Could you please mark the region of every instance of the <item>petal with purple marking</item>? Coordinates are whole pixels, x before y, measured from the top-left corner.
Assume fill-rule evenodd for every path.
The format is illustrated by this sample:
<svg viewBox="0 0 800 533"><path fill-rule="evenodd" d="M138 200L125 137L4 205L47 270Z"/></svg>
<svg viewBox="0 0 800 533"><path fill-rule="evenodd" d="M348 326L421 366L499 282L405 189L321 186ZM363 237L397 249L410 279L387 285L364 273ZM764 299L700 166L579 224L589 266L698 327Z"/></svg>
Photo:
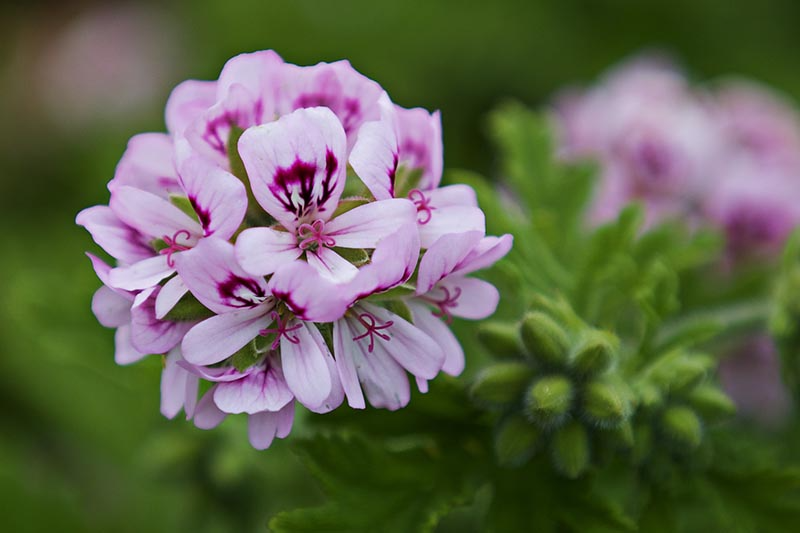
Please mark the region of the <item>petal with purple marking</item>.
<svg viewBox="0 0 800 533"><path fill-rule="evenodd" d="M181 243L191 247L203 233L201 226L186 214L167 200L148 192L128 186L122 186L114 190L109 205L114 212L122 221L143 234L159 239L166 237L173 238L180 232L187 232L191 234Z"/></svg>
<svg viewBox="0 0 800 533"><path fill-rule="evenodd" d="M193 208L197 215L206 237L214 235L223 239L229 239L237 230L241 224L247 209L247 194L243 183L230 173L198 157L192 157L184 162L181 166L181 181Z"/></svg>
<svg viewBox="0 0 800 533"><path fill-rule="evenodd" d="M146 133L132 136L115 172L114 179L109 183L108 188L112 193L121 186L130 186L167 199L170 194L182 192L174 164L174 145L170 136L160 133Z"/></svg>
<svg viewBox="0 0 800 533"><path fill-rule="evenodd" d="M252 414L264 411L278 411L291 401L293 397L279 368L271 368L266 369L261 368L238 380L220 383L215 387L214 400L217 406L226 413L235 414L243 413Z"/></svg>
<svg viewBox="0 0 800 533"><path fill-rule="evenodd" d="M253 308L262 304L268 297L267 285L263 278L251 276L243 270L236 260L233 245L224 240L213 238L202 239L192 250L182 252L175 257L177 271L193 295L204 305L216 313L224 313L239 309Z"/></svg>
<svg viewBox="0 0 800 533"><path fill-rule="evenodd" d="M239 151L250 179L252 190L256 199L265 210L289 230L293 230L304 221L320 218L327 220L335 209L345 184L346 174L346 138L339 119L327 108L300 109L273 122L245 130L239 141Z"/></svg>
<svg viewBox="0 0 800 533"><path fill-rule="evenodd" d="M285 303L298 319L316 322L331 322L341 317L352 302L348 300L349 294L346 288L322 276L314 267L303 261L295 261L282 267L270 278L269 288L274 296Z"/></svg>
<svg viewBox="0 0 800 533"><path fill-rule="evenodd" d="M439 112L430 113L423 108L406 109L395 105L400 159L400 164L412 169L421 169L422 173L419 188L423 190L434 189L438 186L442 176L443 160L441 117Z"/></svg>
<svg viewBox="0 0 800 533"><path fill-rule="evenodd" d="M168 131L173 135L182 136L186 128L202 116L216 101L217 81L207 81L187 80L178 85L169 96L166 106L166 122Z"/></svg>
<svg viewBox="0 0 800 533"><path fill-rule="evenodd" d="M479 231L469 231L467 232L446 234L437 239L428 249L420 261L417 285L417 294L427 293L436 283L453 272L463 260L480 241L484 234Z"/></svg>
<svg viewBox="0 0 800 533"><path fill-rule="evenodd" d="M349 162L358 176L377 200L384 200L394 197L395 178L399 164L399 151L395 120L395 112L387 95L385 93L380 97L381 119L365 123L358 132L358 136L349 158Z"/></svg>
<svg viewBox="0 0 800 533"><path fill-rule="evenodd" d="M157 319L155 315L155 301L160 288L156 287L152 290L144 291L138 295L131 309L131 340L134 347L140 352L158 354L166 353L180 343L187 331L191 329L194 324L190 322L171 322Z"/></svg>
<svg viewBox="0 0 800 533"><path fill-rule="evenodd" d="M146 238L133 228L125 223L107 206L95 206L83 210L76 216L76 223L84 227L91 235L93 239L103 250L122 263L127 264L136 262L154 255L152 248L148 245Z"/></svg>

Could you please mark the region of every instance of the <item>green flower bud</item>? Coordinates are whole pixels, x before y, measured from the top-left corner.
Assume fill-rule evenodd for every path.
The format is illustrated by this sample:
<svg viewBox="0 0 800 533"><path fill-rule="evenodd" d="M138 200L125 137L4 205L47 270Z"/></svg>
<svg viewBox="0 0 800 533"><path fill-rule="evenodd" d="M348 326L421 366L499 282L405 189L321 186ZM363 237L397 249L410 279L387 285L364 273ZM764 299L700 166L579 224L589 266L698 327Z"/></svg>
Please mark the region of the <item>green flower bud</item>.
<svg viewBox="0 0 800 533"><path fill-rule="evenodd" d="M586 418L601 427L609 428L618 426L628 419L632 410L629 394L624 384L605 381L594 381L587 384L583 392L583 411Z"/></svg>
<svg viewBox="0 0 800 533"><path fill-rule="evenodd" d="M680 393L685 393L690 391L700 383L715 364L713 359L706 355L693 353L672 353L664 358L659 364L652 376L655 383L668 390Z"/></svg>
<svg viewBox="0 0 800 533"><path fill-rule="evenodd" d="M554 375L541 378L529 388L526 397L526 413L534 420L543 426L553 426L560 425L568 416L573 402L574 390L572 383L567 377L559 375Z"/></svg>
<svg viewBox="0 0 800 533"><path fill-rule="evenodd" d="M681 448L695 449L700 445L702 438L702 425L700 420L696 414L691 408L683 406L671 406L662 414L661 421L661 426L666 435L676 444Z"/></svg>
<svg viewBox="0 0 800 533"><path fill-rule="evenodd" d="M494 357L502 357L517 356L521 354L522 350L520 341L519 330L516 324L507 324L499 322L489 322L480 325L477 332L477 337L479 341Z"/></svg>
<svg viewBox="0 0 800 533"><path fill-rule="evenodd" d="M696 387L690 394L688 399L693 408L706 419L715 419L729 416L735 413L736 408L732 400L721 390L716 386L709 384Z"/></svg>
<svg viewBox="0 0 800 533"><path fill-rule="evenodd" d="M495 452L500 465L513 466L520 465L527 461L534 453L541 434L541 429L536 426L519 414L515 414L504 421L498 429L495 435Z"/></svg>
<svg viewBox="0 0 800 533"><path fill-rule="evenodd" d="M520 333L525 349L529 355L545 365L558 366L565 364L568 354L569 340L563 328L549 316L540 312L531 312L526 315L520 326Z"/></svg>
<svg viewBox="0 0 800 533"><path fill-rule="evenodd" d="M527 363L520 361L509 361L492 365L480 372L473 383L470 391L473 398L483 404L501 406L516 402L520 399L533 376L533 370Z"/></svg>
<svg viewBox="0 0 800 533"><path fill-rule="evenodd" d="M552 442L552 453L555 466L562 474L569 478L574 479L578 477L585 471L589 464L589 441L588 434L584 426L574 421L561 428L554 434Z"/></svg>
<svg viewBox="0 0 800 533"><path fill-rule="evenodd" d="M578 345L575 349L572 356L572 367L580 374L586 376L594 376L602 373L608 369L615 358L616 346L618 342L616 338L612 335L601 331L591 330L585 334Z"/></svg>

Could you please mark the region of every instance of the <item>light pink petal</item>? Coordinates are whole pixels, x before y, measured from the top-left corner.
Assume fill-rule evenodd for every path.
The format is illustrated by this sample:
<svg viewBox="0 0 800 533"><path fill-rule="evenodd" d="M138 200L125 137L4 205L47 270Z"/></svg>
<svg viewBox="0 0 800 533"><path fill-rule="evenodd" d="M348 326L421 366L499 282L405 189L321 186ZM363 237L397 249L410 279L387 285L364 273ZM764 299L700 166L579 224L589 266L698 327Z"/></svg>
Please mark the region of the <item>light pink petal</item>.
<svg viewBox="0 0 800 533"><path fill-rule="evenodd" d="M295 406L294 402L291 402L278 412L279 417L278 420L278 425L276 433L277 437L282 439L288 436L292 428L294 418Z"/></svg>
<svg viewBox="0 0 800 533"><path fill-rule="evenodd" d="M444 278L456 269L458 265L462 262L483 238L483 233L479 231L467 231L467 232L447 234L436 240L429 248L420 261L417 285L417 294L427 293L438 281Z"/></svg>
<svg viewBox="0 0 800 533"><path fill-rule="evenodd" d="M325 361L328 368L328 373L331 378L331 390L329 395L318 407L310 408L311 411L320 414L327 413L339 407L342 403L344 399L344 390L341 383L336 365L336 362L328 349L326 342L325 344L326 354Z"/></svg>
<svg viewBox="0 0 800 533"><path fill-rule="evenodd" d="M433 207L465 206L478 207L477 195L472 187L462 184L457 184L428 190L425 190L425 194Z"/></svg>
<svg viewBox="0 0 800 533"><path fill-rule="evenodd" d="M156 298L155 307L155 317L162 320L174 307L188 291L188 289L179 276L175 276L168 281L163 285Z"/></svg>
<svg viewBox="0 0 800 533"><path fill-rule="evenodd" d="M428 380L423 379L418 377L415 378L418 390L423 394L428 392Z"/></svg>
<svg viewBox="0 0 800 533"><path fill-rule="evenodd" d="M430 113L423 108L406 109L395 105L400 159L400 164L412 169L422 169L423 173L418 187L423 190L436 188L441 180L443 165L443 157L441 123L441 117L439 112Z"/></svg>
<svg viewBox="0 0 800 533"><path fill-rule="evenodd" d="M138 351L133 345L131 341L131 327L128 325L118 327L115 333L115 362L120 365L127 365L137 362L149 354Z"/></svg>
<svg viewBox="0 0 800 533"><path fill-rule="evenodd" d="M427 223L419 225L420 239L422 248L428 248L437 240L444 235L452 233L461 233L471 231L477 231L485 233L485 218L483 212L480 208L467 206L449 206L434 209Z"/></svg>
<svg viewBox="0 0 800 533"><path fill-rule="evenodd" d="M425 296L440 300L439 292L445 287L451 295L459 294L453 306L448 307L448 311L455 316L476 320L483 319L493 314L499 301L499 293L493 285L485 281L474 278L467 278L451 276L439 282L435 288Z"/></svg>
<svg viewBox="0 0 800 533"><path fill-rule="evenodd" d="M280 414L276 412L264 411L255 414L251 414L248 418L248 435L251 445L258 450L268 449L272 442L277 435L281 419Z"/></svg>
<svg viewBox="0 0 800 533"><path fill-rule="evenodd" d="M232 414L244 413L253 414L263 411L278 411L293 399L293 395L289 389L280 370L271 368L266 371L262 368L239 380L219 383L215 388L214 399L216 404L222 411Z"/></svg>
<svg viewBox="0 0 800 533"><path fill-rule="evenodd" d="M226 98L234 86L238 86L244 89L251 95L259 108L259 112L254 118L257 123L270 119L275 113L275 93L279 86L284 63L278 54L270 50L241 54L236 56L227 61L219 76L217 97L219 101Z"/></svg>
<svg viewBox="0 0 800 533"><path fill-rule="evenodd" d="M387 95L383 94L379 102L381 109L381 119L363 124L358 132L358 136L349 158L349 162L355 172L377 200L384 200L394 197L395 178L399 163L399 150L395 119L395 112Z"/></svg>
<svg viewBox="0 0 800 533"><path fill-rule="evenodd" d="M353 279L358 273L358 268L346 260L329 248L321 247L315 252L307 253L306 257L308 264L318 271L320 275L337 283L344 283Z"/></svg>
<svg viewBox="0 0 800 533"><path fill-rule="evenodd" d="M160 389L161 391L161 400L160 409L162 414L168 418L174 418L185 405L187 397L187 388L196 388L198 380L196 375L195 377L177 363L181 360L180 350L174 349L166 356L164 369L162 372Z"/></svg>
<svg viewBox="0 0 800 533"><path fill-rule="evenodd" d="M154 252L140 233L120 220L108 206L95 206L83 210L76 216L76 223L84 227L91 235L94 241L104 250L113 257L123 263L133 263L152 256Z"/></svg>
<svg viewBox="0 0 800 533"><path fill-rule="evenodd" d="M174 145L170 136L160 133L146 133L137 135L130 139L126 150L116 168L114 179L109 183L108 188L112 193L121 186L130 186L167 199L171 193L182 193L174 163Z"/></svg>
<svg viewBox="0 0 800 533"><path fill-rule="evenodd" d="M157 319L155 315L155 301L160 288L144 292L139 295L150 294L146 297L141 299L137 295L137 299L131 309L131 340L134 347L140 352L157 354L166 353L180 343L187 331L192 328L193 323L187 322L170 322Z"/></svg>
<svg viewBox="0 0 800 533"><path fill-rule="evenodd" d="M459 264L457 268L453 271L453 275L465 275L469 273L489 267L504 257L510 250L513 244L513 237L510 233L499 237L492 236L483 238L478 244Z"/></svg>
<svg viewBox="0 0 800 533"><path fill-rule="evenodd" d="M346 59L332 63L330 66L334 71L341 86L341 99L340 104L334 111L341 121L348 136L348 150L352 149L355 140L355 136L364 122L378 119L380 115L379 99L385 93L379 84L356 71Z"/></svg>
<svg viewBox="0 0 800 533"><path fill-rule="evenodd" d="M339 365L338 358L350 359L344 363L354 369L366 397L374 407L394 410L404 407L410 399L410 387L407 375L399 363L384 350L376 348L370 353L366 342L353 340L364 332L364 328L356 319L348 317L336 323L339 327L339 334L333 338L339 341L335 348L341 378L350 405L356 408L364 407L360 388L354 388L351 376L342 372L344 365Z"/></svg>
<svg viewBox="0 0 800 533"><path fill-rule="evenodd" d="M445 355L445 360L441 370L450 375L457 376L464 370L465 362L465 358L463 350L459 342L450 329L442 319L433 315L430 309L426 306L420 303L412 301L408 303L413 315L414 324L436 341Z"/></svg>
<svg viewBox="0 0 800 533"><path fill-rule="evenodd" d="M156 255L129 265L115 268L109 272L109 284L114 288L130 291L140 290L152 287L175 272L174 268L168 266L168 259L166 255Z"/></svg>
<svg viewBox="0 0 800 533"><path fill-rule="evenodd" d="M235 233L241 224L247 209L247 195L244 185L239 179L222 169L198 157L193 157L181 164L181 181L191 203L197 215L206 237L213 235L227 240Z"/></svg>
<svg viewBox="0 0 800 533"><path fill-rule="evenodd" d="M254 275L267 275L273 273L281 266L298 258L302 252L297 245L295 234L264 227L257 227L245 230L238 236L235 246L236 257L244 270Z"/></svg>
<svg viewBox="0 0 800 533"><path fill-rule="evenodd" d="M380 240L388 235L397 231L398 227L408 223L413 223L417 217L417 210L413 203L405 199L391 199L368 203L350 210L328 222L325 227L326 235L333 238L338 246L348 248L374 248Z"/></svg>
<svg viewBox="0 0 800 533"><path fill-rule="evenodd" d="M187 231L192 235L178 242L191 246L203 232L199 224L178 208L167 200L148 192L128 186L123 186L115 189L110 199L110 207L121 220L143 234L156 238L173 237L180 231Z"/></svg>
<svg viewBox="0 0 800 533"><path fill-rule="evenodd" d="M269 288L274 296L285 303L298 319L316 322L331 322L341 317L352 302L349 298L349 294L346 288L322 276L314 267L303 261L296 261L280 268L271 278L269 282Z"/></svg>
<svg viewBox="0 0 800 533"><path fill-rule="evenodd" d="M166 109L166 122L168 131L173 135L183 135L185 128L203 115L216 101L216 81L207 81L187 80L178 85L172 92L167 102Z"/></svg>
<svg viewBox="0 0 800 533"><path fill-rule="evenodd" d="M348 289L351 294L350 303L369 295L387 290L409 280L416 268L419 255L419 236L415 224L409 224L399 228L397 232L383 239L376 247L370 262L361 268L357 276L349 285Z"/></svg>
<svg viewBox="0 0 800 533"><path fill-rule="evenodd" d="M131 305L131 301L117 293L108 287L102 286L94 294L91 307L94 314L102 326L110 328L115 328L121 326L130 322L131 316L130 311Z"/></svg>
<svg viewBox="0 0 800 533"><path fill-rule="evenodd" d="M226 418L227 414L220 410L216 405L213 398L216 386L208 390L204 396L200 400L197 404L192 418L196 427L206 430L215 428Z"/></svg>
<svg viewBox="0 0 800 533"><path fill-rule="evenodd" d="M269 325L269 319L266 317L272 306L264 305L259 307L226 313L212 317L198 324L186 333L182 343L182 349L185 359L189 362L196 365L208 365L217 363L232 355L258 336L259 332Z"/></svg>
<svg viewBox="0 0 800 533"><path fill-rule="evenodd" d="M361 362L364 357L356 354L354 350L361 350L352 342L352 334L345 318L336 321L333 328L334 350L336 354L335 362L339 378L350 407L362 410L366 406L356 366L356 360Z"/></svg>
<svg viewBox="0 0 800 533"><path fill-rule="evenodd" d="M267 285L263 278L250 276L239 265L235 257L234 246L226 241L212 237L203 239L193 249L174 255L176 269L186 285L195 297L205 306L216 313L225 313L235 310L255 307L261 305L268 297Z"/></svg>
<svg viewBox="0 0 800 533"><path fill-rule="evenodd" d="M278 96L277 115L289 114L298 109L320 107L326 107L334 112L342 107L343 89L335 68L326 63L321 63L311 66L301 66L286 64L283 70L283 78Z"/></svg>
<svg viewBox="0 0 800 533"><path fill-rule="evenodd" d="M233 366L215 367L211 367L199 366L188 363L185 359L178 362L178 364L191 373L208 381L215 382L227 382L239 380L247 376L259 368L252 366L246 370L240 371Z"/></svg>
<svg viewBox="0 0 800 533"><path fill-rule="evenodd" d="M252 191L260 205L287 229L294 230L301 221L314 218L328 219L335 209L345 184L346 174L346 140L342 125L333 113L327 108L298 109L274 122L247 129L239 140L239 151L251 182Z"/></svg>
<svg viewBox="0 0 800 533"><path fill-rule="evenodd" d="M357 313L364 311L373 316L377 323L382 324L392 323L391 326L380 331L389 336L389 341L375 335L374 339L373 353L384 352L390 356L409 372L418 377L425 379L431 379L436 376L441 369L445 359L445 355L438 344L422 330L399 316L381 307L361 302L353 311ZM360 346L368 346L370 338L369 337L356 341ZM362 333L367 330L362 323L361 328Z"/></svg>
<svg viewBox="0 0 800 533"><path fill-rule="evenodd" d="M300 403L312 409L320 407L330 395L332 388L332 381L326 358L331 357L328 349L322 336L314 325L303 321L291 320L286 326L290 328L299 324L300 328L282 335L280 343L282 366L288 387Z"/></svg>

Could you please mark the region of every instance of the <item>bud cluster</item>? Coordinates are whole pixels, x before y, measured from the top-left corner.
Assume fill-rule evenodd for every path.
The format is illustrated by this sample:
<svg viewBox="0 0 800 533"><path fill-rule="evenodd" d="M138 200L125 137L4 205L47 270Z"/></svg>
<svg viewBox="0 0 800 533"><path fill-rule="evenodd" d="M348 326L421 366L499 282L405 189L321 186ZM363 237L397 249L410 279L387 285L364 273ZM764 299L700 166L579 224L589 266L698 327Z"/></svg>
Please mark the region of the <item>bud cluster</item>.
<svg viewBox="0 0 800 533"><path fill-rule="evenodd" d="M691 450L700 444L704 422L732 411L732 402L717 388L705 380L714 363L709 357L680 350L661 355L651 364L639 367L636 354L627 354L615 334L589 326L579 318L565 301L540 298L536 309L529 312L515 325L489 323L482 326L478 334L480 340L499 360L477 375L471 386L471 395L477 403L499 414L494 446L499 460L504 465L519 465L537 453L549 453L556 468L568 478L578 477L609 450L628 450L637 462L644 462L662 442L673 451Z"/></svg>

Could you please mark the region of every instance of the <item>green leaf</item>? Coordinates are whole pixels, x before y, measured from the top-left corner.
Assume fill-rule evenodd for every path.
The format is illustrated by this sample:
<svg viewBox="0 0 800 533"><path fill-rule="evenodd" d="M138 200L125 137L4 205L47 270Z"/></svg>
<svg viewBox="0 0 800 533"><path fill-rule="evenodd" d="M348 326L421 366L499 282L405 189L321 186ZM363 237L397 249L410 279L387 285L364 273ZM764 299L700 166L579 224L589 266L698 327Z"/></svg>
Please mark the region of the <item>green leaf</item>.
<svg viewBox="0 0 800 533"><path fill-rule="evenodd" d="M353 532L432 532L442 517L455 507L468 503L476 488L459 473L463 470L448 451L443 455L421 447L414 447L396 451L389 450L376 441L355 436L347 437L328 437L318 436L311 440L295 440L295 448L305 463L320 481L330 500L321 507L291 511L279 514L270 521L270 529L276 533L330 531Z"/></svg>
<svg viewBox="0 0 800 533"><path fill-rule="evenodd" d="M207 308L201 303L188 291L167 314L164 318L165 321L179 322L203 320L214 316L214 312Z"/></svg>
<svg viewBox="0 0 800 533"><path fill-rule="evenodd" d="M251 367L260 359L261 355L256 349L255 341L248 343L230 357L231 364L239 371L243 371Z"/></svg>
<svg viewBox="0 0 800 533"><path fill-rule="evenodd" d="M336 247L332 250L355 266L360 266L366 263L370 260L370 257L366 250L362 249L340 248Z"/></svg>
<svg viewBox="0 0 800 533"><path fill-rule="evenodd" d="M197 214L191 202L188 197L177 195L171 194L169 197L170 202L177 207L183 212L193 219L199 221Z"/></svg>
<svg viewBox="0 0 800 533"><path fill-rule="evenodd" d="M407 197L410 191L418 188L421 179L423 174L423 169L421 168L410 169L404 166L400 166L396 171L394 187L395 193L395 197L399 198L403 198Z"/></svg>
<svg viewBox="0 0 800 533"><path fill-rule="evenodd" d="M398 299L391 299L384 302L384 306L391 312L397 315L402 318L408 322L413 324L413 316L411 310L405 302L404 300Z"/></svg>

